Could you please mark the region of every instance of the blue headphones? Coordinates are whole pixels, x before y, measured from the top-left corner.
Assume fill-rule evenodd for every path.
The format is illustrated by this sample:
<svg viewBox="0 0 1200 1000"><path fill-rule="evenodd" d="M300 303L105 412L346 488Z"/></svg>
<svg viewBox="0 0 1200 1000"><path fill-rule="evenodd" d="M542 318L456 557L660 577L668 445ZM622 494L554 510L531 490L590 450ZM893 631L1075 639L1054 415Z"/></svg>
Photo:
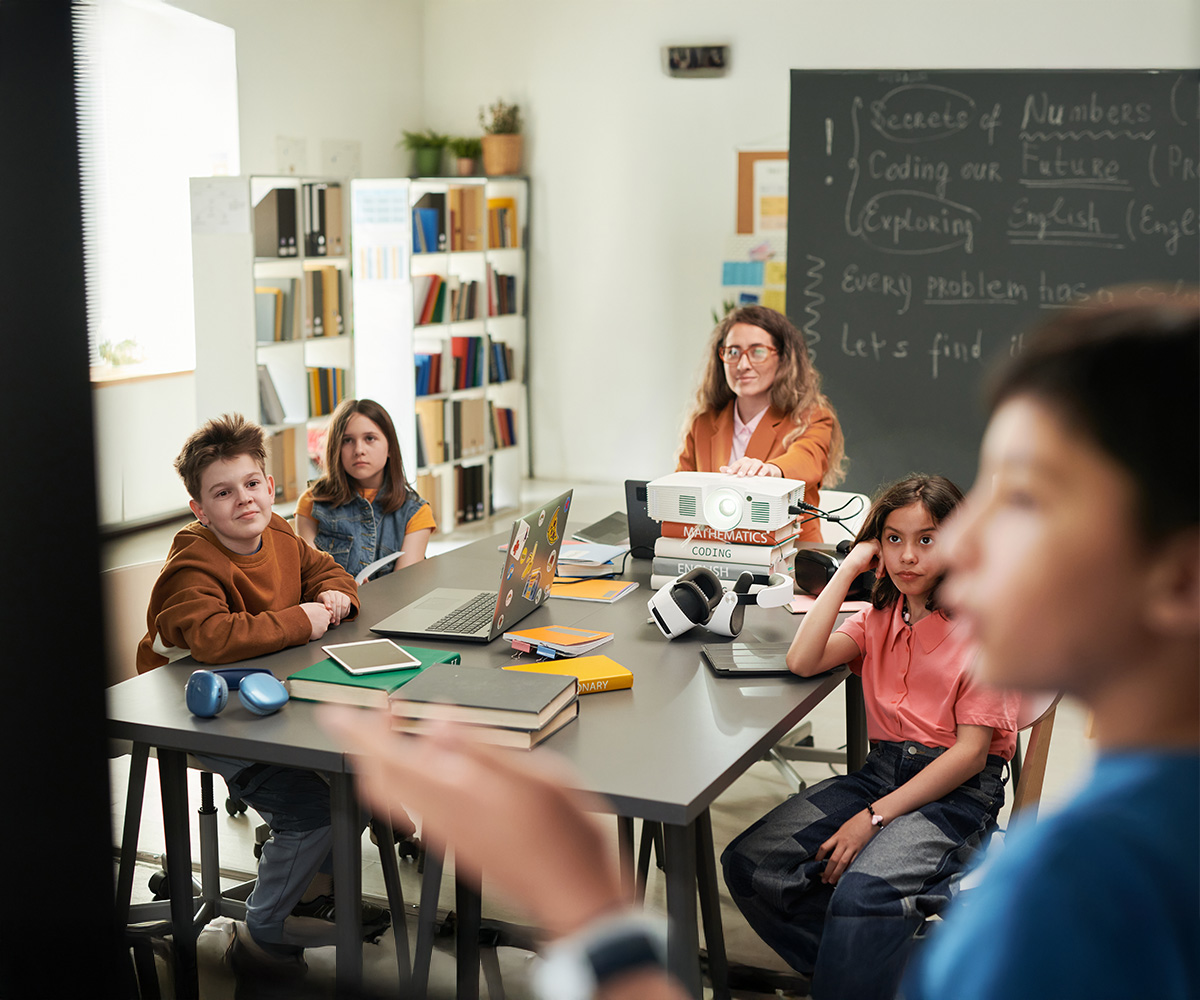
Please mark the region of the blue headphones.
<svg viewBox="0 0 1200 1000"><path fill-rule="evenodd" d="M194 715L206 718L216 716L226 707L231 689L237 691L242 705L255 715L266 716L279 710L289 699L288 692L282 683L266 667L229 667L197 670L190 675L185 688L185 699L187 707Z"/></svg>

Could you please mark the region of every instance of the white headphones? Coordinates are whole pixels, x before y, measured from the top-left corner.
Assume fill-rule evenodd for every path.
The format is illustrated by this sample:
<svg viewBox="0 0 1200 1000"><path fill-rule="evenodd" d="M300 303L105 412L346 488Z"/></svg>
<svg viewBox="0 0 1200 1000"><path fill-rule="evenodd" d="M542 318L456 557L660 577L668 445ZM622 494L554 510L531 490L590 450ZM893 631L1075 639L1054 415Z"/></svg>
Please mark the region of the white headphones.
<svg viewBox="0 0 1200 1000"><path fill-rule="evenodd" d="M756 594L748 593L754 577L749 573L742 573L731 591L725 591L720 580L712 571L705 568L696 568L665 585L649 600L647 605L656 624L667 639L672 639L701 624L715 633L732 637L739 635L743 626L745 606L780 607L791 601L793 596L793 579L780 573L771 573L767 585Z"/></svg>

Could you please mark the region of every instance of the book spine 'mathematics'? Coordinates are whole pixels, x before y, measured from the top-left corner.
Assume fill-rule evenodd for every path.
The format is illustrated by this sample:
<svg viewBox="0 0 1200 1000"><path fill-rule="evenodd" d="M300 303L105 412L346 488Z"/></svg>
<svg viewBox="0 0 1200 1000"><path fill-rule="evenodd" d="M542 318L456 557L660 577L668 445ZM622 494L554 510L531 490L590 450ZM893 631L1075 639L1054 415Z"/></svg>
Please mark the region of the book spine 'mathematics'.
<svg viewBox="0 0 1200 1000"><path fill-rule="evenodd" d="M774 531L768 531L746 528L739 528L726 531L720 531L705 525L690 524L678 522L664 521L662 525L662 536L677 539L690 539L698 541L714 541L728 544L743 545L776 546L793 537L798 533L798 526L794 521Z"/></svg>

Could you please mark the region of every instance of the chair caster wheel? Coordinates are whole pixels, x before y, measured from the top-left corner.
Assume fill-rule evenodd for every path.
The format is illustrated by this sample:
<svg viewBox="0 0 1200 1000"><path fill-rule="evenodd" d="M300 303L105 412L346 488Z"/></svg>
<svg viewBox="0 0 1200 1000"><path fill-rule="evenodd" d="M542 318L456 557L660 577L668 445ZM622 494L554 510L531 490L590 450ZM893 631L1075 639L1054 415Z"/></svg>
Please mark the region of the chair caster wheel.
<svg viewBox="0 0 1200 1000"><path fill-rule="evenodd" d="M226 799L225 804L227 812L230 817L234 817L240 814L244 814L247 808L246 803L231 796Z"/></svg>
<svg viewBox="0 0 1200 1000"><path fill-rule="evenodd" d="M415 837L397 838L397 847L400 860L416 860L420 858L422 847L420 840Z"/></svg>
<svg viewBox="0 0 1200 1000"><path fill-rule="evenodd" d="M154 901L170 899L169 882L166 871L161 870L152 874L147 885L152 892Z"/></svg>

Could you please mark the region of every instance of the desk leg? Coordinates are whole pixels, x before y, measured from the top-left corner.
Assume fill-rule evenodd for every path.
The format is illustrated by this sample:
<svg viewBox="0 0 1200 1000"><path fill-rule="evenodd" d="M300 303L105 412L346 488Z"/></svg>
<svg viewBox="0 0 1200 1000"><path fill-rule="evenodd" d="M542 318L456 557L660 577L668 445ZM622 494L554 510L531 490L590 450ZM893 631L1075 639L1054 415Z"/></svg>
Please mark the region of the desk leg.
<svg viewBox="0 0 1200 1000"><path fill-rule="evenodd" d="M706 809L696 820L697 875L708 965L714 1000L730 1000L728 981L728 966L725 948L720 907L720 898L710 811Z"/></svg>
<svg viewBox="0 0 1200 1000"><path fill-rule="evenodd" d="M358 820L359 810L353 791L352 775L344 772L330 773L336 920L336 985L338 994L354 994L360 989L362 975L361 876L361 846Z"/></svg>
<svg viewBox="0 0 1200 1000"><path fill-rule="evenodd" d="M456 942L456 1000L478 1000L479 994L480 960L479 938L482 917L480 892L466 882L458 871L458 861L456 857L455 885L456 889L457 931Z"/></svg>
<svg viewBox="0 0 1200 1000"><path fill-rule="evenodd" d="M413 962L412 993L414 1000L426 1000L442 872L444 863L442 853L427 844L419 907L417 937Z"/></svg>
<svg viewBox="0 0 1200 1000"><path fill-rule="evenodd" d="M665 846L665 868L668 912L671 922L668 941L668 969L683 986L687 994L699 1000L702 996L699 956L699 938L697 922L697 863L696 844L697 832L694 824L683 825L664 824Z"/></svg>
<svg viewBox="0 0 1200 1000"><path fill-rule="evenodd" d="M861 769L865 763L868 750L865 709L861 677L851 673L844 682L846 710L847 745L847 766L848 774Z"/></svg>
<svg viewBox="0 0 1200 1000"><path fill-rule="evenodd" d="M193 1000L199 996L190 847L190 830L187 812L186 757L183 752L160 748L158 753L171 914L173 929L176 988L177 996L186 1000Z"/></svg>
<svg viewBox="0 0 1200 1000"><path fill-rule="evenodd" d="M634 863L633 852L634 832L633 817L617 816L619 860L623 894L627 900L634 899Z"/></svg>

